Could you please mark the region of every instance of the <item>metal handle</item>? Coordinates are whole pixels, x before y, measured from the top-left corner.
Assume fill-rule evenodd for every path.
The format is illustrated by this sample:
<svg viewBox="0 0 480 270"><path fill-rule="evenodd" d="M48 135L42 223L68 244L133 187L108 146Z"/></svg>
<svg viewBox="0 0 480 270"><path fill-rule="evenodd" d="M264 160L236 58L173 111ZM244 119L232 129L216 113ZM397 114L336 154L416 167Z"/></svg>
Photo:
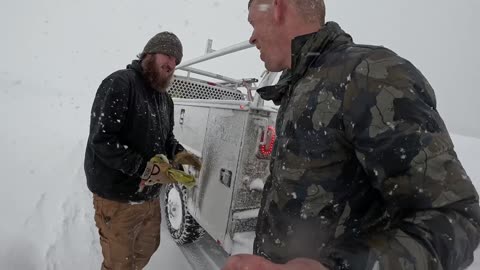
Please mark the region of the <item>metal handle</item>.
<svg viewBox="0 0 480 270"><path fill-rule="evenodd" d="M185 109L181 109L180 114L179 124L182 125L183 125L184 121L185 113Z"/></svg>
<svg viewBox="0 0 480 270"><path fill-rule="evenodd" d="M225 186L229 188L231 187L232 173L230 170L222 169L220 171L220 182L225 185Z"/></svg>

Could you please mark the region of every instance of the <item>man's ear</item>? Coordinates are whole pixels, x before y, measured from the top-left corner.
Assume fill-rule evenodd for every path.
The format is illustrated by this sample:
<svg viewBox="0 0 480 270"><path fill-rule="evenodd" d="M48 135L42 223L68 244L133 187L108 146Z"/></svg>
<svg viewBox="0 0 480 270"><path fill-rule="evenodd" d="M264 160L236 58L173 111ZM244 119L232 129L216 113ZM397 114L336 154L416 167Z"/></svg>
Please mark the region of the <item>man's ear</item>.
<svg viewBox="0 0 480 270"><path fill-rule="evenodd" d="M273 9L274 19L276 23L283 23L285 19L286 9L288 8L287 4L288 5L287 0L273 0Z"/></svg>

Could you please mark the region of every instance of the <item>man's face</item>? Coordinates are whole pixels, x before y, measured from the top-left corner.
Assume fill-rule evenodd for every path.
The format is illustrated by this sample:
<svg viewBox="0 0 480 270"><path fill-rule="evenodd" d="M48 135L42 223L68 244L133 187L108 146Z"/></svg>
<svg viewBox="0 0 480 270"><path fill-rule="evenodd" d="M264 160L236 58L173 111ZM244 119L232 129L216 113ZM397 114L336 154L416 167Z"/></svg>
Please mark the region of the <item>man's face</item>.
<svg viewBox="0 0 480 270"><path fill-rule="evenodd" d="M289 47L289 44L284 44L291 42L283 38L282 32L279 24L275 21L273 9L274 9L273 2L275 1L254 0L249 9L248 21L252 25L253 31L249 41L250 43L255 45L260 52L260 58L265 64L266 69L273 72L278 72L288 68L288 59L290 56L290 52L285 47L285 46Z"/></svg>
<svg viewBox="0 0 480 270"><path fill-rule="evenodd" d="M172 81L172 80L176 65L176 61L175 57L174 57L158 53L156 54L151 54L147 55L143 61L145 61L144 69L144 73L151 86L156 90L160 92L166 92Z"/></svg>

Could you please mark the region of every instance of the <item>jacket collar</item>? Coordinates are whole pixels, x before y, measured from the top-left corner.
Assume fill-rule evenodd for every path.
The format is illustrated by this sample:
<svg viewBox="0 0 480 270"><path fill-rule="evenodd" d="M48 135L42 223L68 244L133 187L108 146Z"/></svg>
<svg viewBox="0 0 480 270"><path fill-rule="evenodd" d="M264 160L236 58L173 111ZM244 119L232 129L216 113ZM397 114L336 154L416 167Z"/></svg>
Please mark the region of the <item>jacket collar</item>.
<svg viewBox="0 0 480 270"><path fill-rule="evenodd" d="M141 65L141 61L139 60L133 60L131 64L127 65L127 69L131 69L135 71L143 76L143 69Z"/></svg>
<svg viewBox="0 0 480 270"><path fill-rule="evenodd" d="M342 30L338 24L334 22L328 22L324 27L317 32L312 33L296 37L292 41L292 68L284 71L281 76L279 81L276 85L263 87L257 90L257 93L265 100L271 100L277 105L279 105L290 86L294 84L302 77L313 62L333 48L346 44L352 43L352 38Z"/></svg>

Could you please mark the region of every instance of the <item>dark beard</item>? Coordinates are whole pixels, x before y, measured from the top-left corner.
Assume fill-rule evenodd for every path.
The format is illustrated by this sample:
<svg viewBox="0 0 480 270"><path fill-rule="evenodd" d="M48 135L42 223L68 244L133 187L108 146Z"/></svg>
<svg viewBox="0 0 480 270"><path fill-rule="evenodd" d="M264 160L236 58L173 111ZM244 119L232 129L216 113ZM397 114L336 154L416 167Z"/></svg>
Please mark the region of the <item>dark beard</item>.
<svg viewBox="0 0 480 270"><path fill-rule="evenodd" d="M145 63L143 73L145 78L148 82L152 88L159 92L164 93L166 92L172 81L173 73L169 75L162 71L160 67L155 64L155 58L151 58L149 59L144 59Z"/></svg>

